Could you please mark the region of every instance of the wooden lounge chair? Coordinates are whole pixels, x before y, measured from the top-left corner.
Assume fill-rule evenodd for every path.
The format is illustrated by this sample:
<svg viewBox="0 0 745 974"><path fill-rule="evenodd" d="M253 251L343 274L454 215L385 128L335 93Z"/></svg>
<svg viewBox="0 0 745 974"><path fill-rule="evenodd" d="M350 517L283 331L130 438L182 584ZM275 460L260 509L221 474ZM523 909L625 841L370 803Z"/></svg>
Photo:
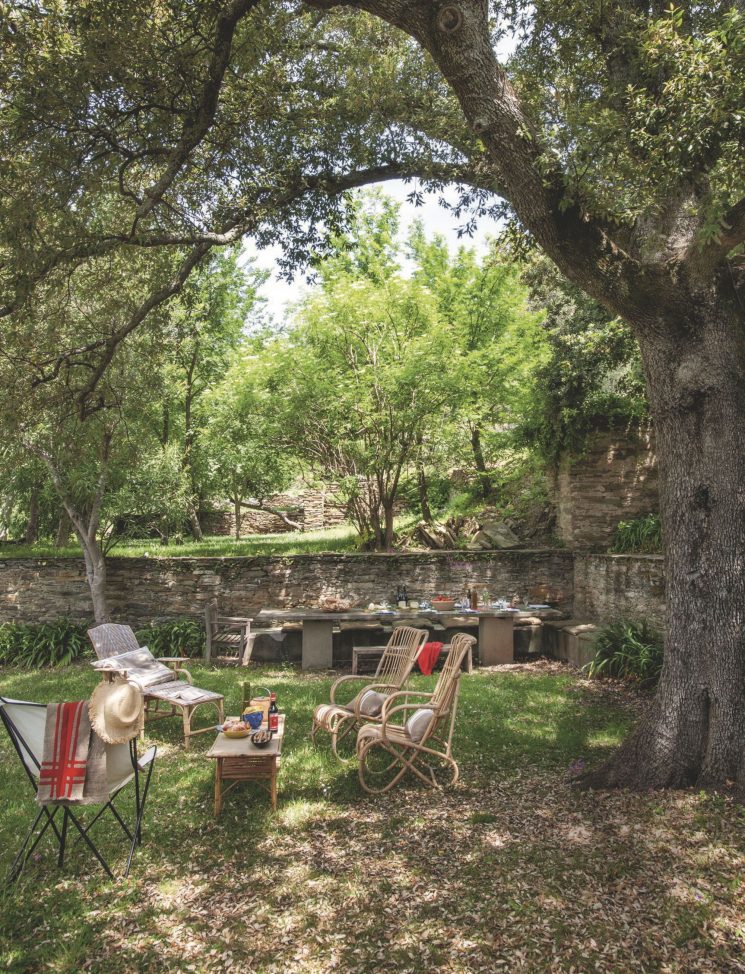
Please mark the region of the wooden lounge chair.
<svg viewBox="0 0 745 974"><path fill-rule="evenodd" d="M224 717L224 695L194 686L190 672L183 666L185 659L180 657L161 657L153 662L167 666L173 673L172 679L159 682L143 690L146 721L152 721L181 714L183 722L184 746L188 750L190 737L214 730L212 723L206 728L192 729L192 720L195 710L203 704L210 704L216 708L218 720L222 724ZM87 631L99 661L106 660L142 649L131 626L114 624L103 624Z"/></svg>
<svg viewBox="0 0 745 974"><path fill-rule="evenodd" d="M379 723L362 726L357 735L357 754L359 761L359 780L364 790L373 794L387 792L410 771L427 784L441 787L430 759L450 772L449 784L455 784L459 775L458 765L452 756L452 739L455 725L462 661L475 641L473 636L460 633L453 637L448 655L432 693L404 690L391 694L385 702Z"/></svg>
<svg viewBox="0 0 745 974"><path fill-rule="evenodd" d="M429 635L429 631L401 625L393 631L372 679L369 675L347 675L336 680L330 690L330 703L317 706L314 712L311 736L314 741L319 728L327 731L331 736L332 751L339 758L338 744L359 726L367 722L379 722L384 701L404 685ZM345 703L337 702L338 690L355 680L359 686L360 679L366 682L353 699Z"/></svg>
<svg viewBox="0 0 745 974"><path fill-rule="evenodd" d="M247 666L250 659L252 646L251 631L252 618L225 616L220 614L217 599L212 599L205 608L205 621L206 643L205 660L209 661L212 657L235 658L242 666Z"/></svg>

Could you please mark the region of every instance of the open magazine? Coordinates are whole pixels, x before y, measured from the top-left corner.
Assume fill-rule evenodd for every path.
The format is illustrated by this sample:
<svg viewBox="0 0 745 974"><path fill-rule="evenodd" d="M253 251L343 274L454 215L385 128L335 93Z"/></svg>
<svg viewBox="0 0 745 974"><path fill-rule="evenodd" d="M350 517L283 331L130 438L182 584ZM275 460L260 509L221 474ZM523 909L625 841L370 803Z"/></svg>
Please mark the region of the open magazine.
<svg viewBox="0 0 745 974"><path fill-rule="evenodd" d="M176 674L167 666L156 659L147 647L141 647L137 649L96 661L93 665L98 671L110 671L124 674L129 682L143 690L177 680Z"/></svg>

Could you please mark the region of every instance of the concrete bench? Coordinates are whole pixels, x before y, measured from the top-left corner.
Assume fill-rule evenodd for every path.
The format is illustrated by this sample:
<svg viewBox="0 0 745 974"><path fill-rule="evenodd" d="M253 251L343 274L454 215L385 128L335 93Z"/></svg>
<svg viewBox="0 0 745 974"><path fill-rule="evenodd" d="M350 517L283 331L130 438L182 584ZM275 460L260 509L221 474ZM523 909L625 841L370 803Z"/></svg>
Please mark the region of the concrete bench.
<svg viewBox="0 0 745 974"><path fill-rule="evenodd" d="M566 662L580 669L592 660L595 655L595 641L597 634L597 628L595 624L575 619L545 621L543 635L545 652L554 658Z"/></svg>
<svg viewBox="0 0 745 974"><path fill-rule="evenodd" d="M370 661L377 665L386 647L384 646L367 646L363 647L354 647L352 653L352 674L357 675L359 672L359 665L360 661ZM466 672L470 674L473 670L473 663L472 648L470 645L465 660L466 668ZM450 646L444 644L439 656L441 657L449 651Z"/></svg>

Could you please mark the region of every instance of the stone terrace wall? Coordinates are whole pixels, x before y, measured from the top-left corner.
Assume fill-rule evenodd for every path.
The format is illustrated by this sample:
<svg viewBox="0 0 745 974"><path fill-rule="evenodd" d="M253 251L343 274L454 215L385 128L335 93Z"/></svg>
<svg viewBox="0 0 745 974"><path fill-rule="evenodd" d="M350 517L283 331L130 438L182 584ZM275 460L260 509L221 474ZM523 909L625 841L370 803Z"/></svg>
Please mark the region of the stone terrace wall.
<svg viewBox="0 0 745 974"><path fill-rule="evenodd" d="M589 437L584 454L578 457L565 456L561 459L553 487L559 536L570 547L607 547L618 522L656 511L659 507L657 461L651 434L631 435L624 432L598 432Z"/></svg>
<svg viewBox="0 0 745 974"><path fill-rule="evenodd" d="M497 598L540 585L555 587L566 593L566 606L570 608L573 579L573 553L556 550L383 554L303 555L289 557L223 558L110 558L108 564L108 588L111 611L115 620L141 623L156 617L201 615L206 601L218 595L223 612L252 615L264 607L288 607L316 603L320 597L334 595L365 606L369 601L392 597L397 584L406 584L411 597L458 592L472 585L485 586ZM92 615L82 561L76 559L50 558L46 559L11 559L0 561L0 621L47 621L64 614L87 620Z"/></svg>
<svg viewBox="0 0 745 974"><path fill-rule="evenodd" d="M346 507L338 499L338 487L328 486L324 488L308 488L288 494L275 495L267 500L270 505L288 513L289 517L302 525L305 531L320 530L345 523L347 516ZM287 532L289 528L280 518L270 512L245 508L241 517L241 535L256 533L265 534ZM233 510L224 510L199 512L204 534L233 536L235 531L235 516Z"/></svg>
<svg viewBox="0 0 745 974"><path fill-rule="evenodd" d="M574 566L574 617L583 620L608 623L625 619L647 620L658 629L663 629L665 618L665 600L664 561L661 555L642 556L575 553Z"/></svg>

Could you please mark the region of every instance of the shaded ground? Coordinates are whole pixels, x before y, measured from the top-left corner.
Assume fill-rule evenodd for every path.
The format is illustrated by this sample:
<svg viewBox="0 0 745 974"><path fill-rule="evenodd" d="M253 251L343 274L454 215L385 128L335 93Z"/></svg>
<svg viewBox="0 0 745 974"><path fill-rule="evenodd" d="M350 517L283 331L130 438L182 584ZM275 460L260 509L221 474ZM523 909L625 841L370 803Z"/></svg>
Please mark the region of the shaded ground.
<svg viewBox="0 0 745 974"><path fill-rule="evenodd" d="M590 684L553 663L480 671L464 681L456 750L462 773L461 785L440 795L413 784L381 799L362 798L353 764L338 766L324 746L314 750L306 738L312 705L327 696L330 679L283 671L252 671L251 678L276 688L289 719L278 814L273 817L262 794L249 788L229 794L221 820L212 820L212 765L204 759L209 734L187 755L179 748L177 721L155 725L155 738L161 746L144 847L138 852L130 881L106 883L80 852L59 875L48 849L0 905L0 967L12 971L246 971L309 974L331 971L466 974L472 972L724 972L745 971L745 815L726 797L693 793L622 794L575 793L567 781L581 760L594 764L621 738L644 701L615 684ZM39 699L77 698L91 690L96 678L85 667L72 667L60 673L0 672L2 693ZM33 802L20 789L14 758L5 739L0 749L0 869L5 870ZM198 683L225 691L229 710L237 708L241 673L195 669Z"/></svg>

